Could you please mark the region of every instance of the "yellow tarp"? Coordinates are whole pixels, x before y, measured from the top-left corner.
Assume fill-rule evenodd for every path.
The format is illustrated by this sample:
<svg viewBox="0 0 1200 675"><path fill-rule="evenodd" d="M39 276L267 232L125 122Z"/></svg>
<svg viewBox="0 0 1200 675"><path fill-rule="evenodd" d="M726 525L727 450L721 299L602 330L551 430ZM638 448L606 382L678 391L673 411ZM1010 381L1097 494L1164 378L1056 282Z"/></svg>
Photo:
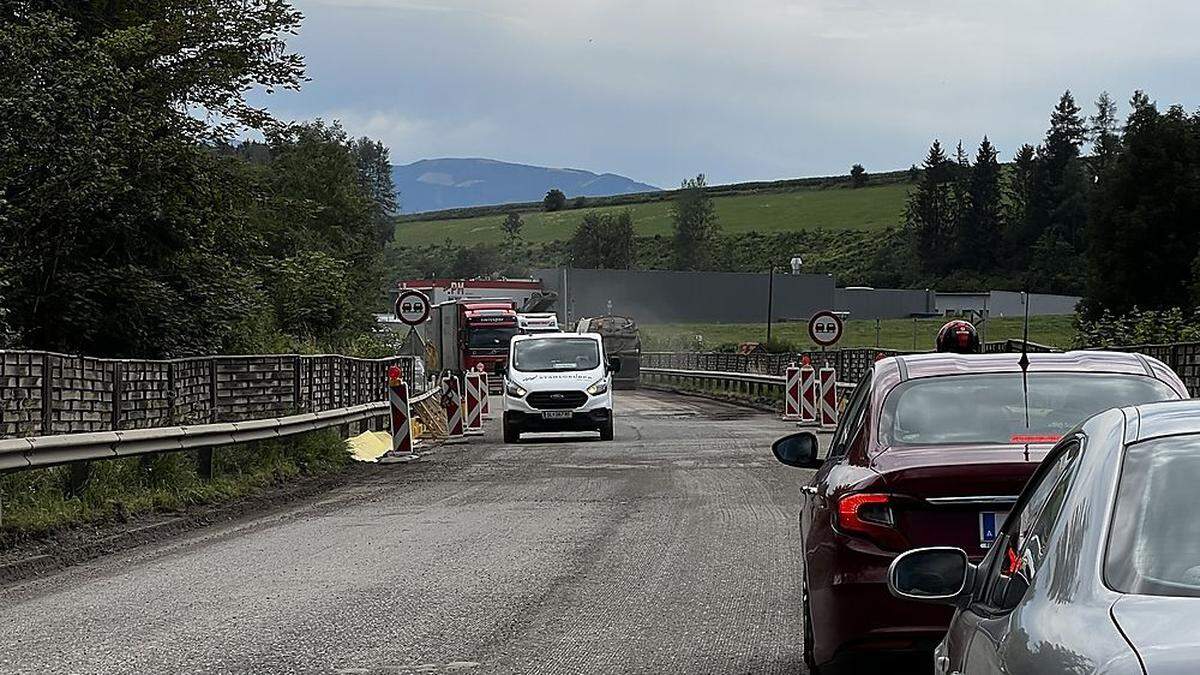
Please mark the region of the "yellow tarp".
<svg viewBox="0 0 1200 675"><path fill-rule="evenodd" d="M365 462L375 462L391 448L392 442L390 433L382 431L376 432L368 431L348 439L347 443L354 459Z"/></svg>

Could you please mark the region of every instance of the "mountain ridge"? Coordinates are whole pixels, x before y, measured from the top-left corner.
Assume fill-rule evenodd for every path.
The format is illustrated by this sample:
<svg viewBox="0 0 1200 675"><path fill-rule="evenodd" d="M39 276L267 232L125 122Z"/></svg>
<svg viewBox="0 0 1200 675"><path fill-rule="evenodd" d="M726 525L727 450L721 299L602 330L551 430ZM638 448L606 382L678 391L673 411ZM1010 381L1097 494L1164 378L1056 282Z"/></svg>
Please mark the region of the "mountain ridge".
<svg viewBox="0 0 1200 675"><path fill-rule="evenodd" d="M488 158L469 157L424 159L405 165L393 165L392 174L403 214L458 208L540 200L550 188L562 190L568 197L598 197L657 191L661 189L612 172L597 173L579 168L556 168L507 162Z"/></svg>

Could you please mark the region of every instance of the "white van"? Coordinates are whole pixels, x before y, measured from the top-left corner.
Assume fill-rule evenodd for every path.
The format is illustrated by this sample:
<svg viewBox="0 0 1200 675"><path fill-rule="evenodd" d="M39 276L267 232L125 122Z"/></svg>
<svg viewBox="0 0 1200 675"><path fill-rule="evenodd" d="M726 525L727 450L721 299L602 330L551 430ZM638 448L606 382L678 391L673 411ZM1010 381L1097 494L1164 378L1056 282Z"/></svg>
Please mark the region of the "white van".
<svg viewBox="0 0 1200 675"><path fill-rule="evenodd" d="M555 332L560 332L557 316L555 313L519 313L517 317L518 329L521 334L535 334Z"/></svg>
<svg viewBox="0 0 1200 675"><path fill-rule="evenodd" d="M517 443L522 432L545 431L599 431L602 440L613 440L612 374L620 369L620 360L609 361L605 358L601 338L598 334L545 333L537 335L517 335L512 338L506 367L503 372L503 428L505 443Z"/></svg>

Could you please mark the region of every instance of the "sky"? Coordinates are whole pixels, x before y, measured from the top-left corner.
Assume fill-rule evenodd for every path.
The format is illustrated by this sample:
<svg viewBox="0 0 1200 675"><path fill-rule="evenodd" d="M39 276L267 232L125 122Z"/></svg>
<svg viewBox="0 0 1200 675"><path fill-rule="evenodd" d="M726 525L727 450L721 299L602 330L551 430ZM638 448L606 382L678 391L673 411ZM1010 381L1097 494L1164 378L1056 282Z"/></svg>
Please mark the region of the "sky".
<svg viewBox="0 0 1200 675"><path fill-rule="evenodd" d="M351 134L371 136L388 144L395 165L435 157L482 157L522 163L617 173L666 188L700 172L716 183L847 173L854 162L876 172L918 164L934 138L951 147L961 139L972 152L986 133L1007 160L1020 144L1043 138L1051 109L1063 91L1069 88L1089 114L1096 94L1108 90L1123 106L1135 89L1144 89L1163 106L1178 103L1193 111L1200 105L1199 2L1185 0L688 0L293 0L307 18L290 45L305 56L310 81L298 91L251 97L283 119L339 119Z"/></svg>

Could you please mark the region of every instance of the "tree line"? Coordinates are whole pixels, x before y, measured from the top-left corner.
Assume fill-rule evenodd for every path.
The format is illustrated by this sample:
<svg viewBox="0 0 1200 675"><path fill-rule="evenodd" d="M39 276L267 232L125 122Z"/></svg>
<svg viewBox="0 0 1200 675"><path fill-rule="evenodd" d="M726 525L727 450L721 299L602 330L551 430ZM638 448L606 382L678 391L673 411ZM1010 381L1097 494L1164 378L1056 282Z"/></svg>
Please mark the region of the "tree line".
<svg viewBox="0 0 1200 675"><path fill-rule="evenodd" d="M1145 331L1147 312L1166 311L1163 325L1172 324L1174 307L1189 315L1200 303L1200 209L1200 115L1175 104L1162 111L1142 90L1131 95L1128 115L1121 121L1114 100L1105 92L1096 99L1093 113L1086 118L1068 90L1052 111L1048 130L1040 145L1018 147L1010 165L998 164L998 151L985 136L971 160L960 144L951 156L936 140L925 157L908 202L904 227L894 234L897 253L889 253L895 260L879 260L881 269L893 268L892 282L920 282L932 287L961 286L980 279L998 287L1084 295L1081 313L1085 322L1108 320L1136 311L1135 323Z"/></svg>
<svg viewBox="0 0 1200 675"><path fill-rule="evenodd" d="M303 16L283 0L249 3L234 0L164 0L153 3L64 3L53 0L20 0L0 8L0 120L0 321L0 344L107 356L172 357L211 353L348 348L370 329L383 282L381 249L392 233L396 206L387 148L371 139L350 137L336 122L285 123L246 102L248 88L295 89L305 81L303 60L283 40L298 29ZM261 134L257 142L233 140L249 131Z"/></svg>

